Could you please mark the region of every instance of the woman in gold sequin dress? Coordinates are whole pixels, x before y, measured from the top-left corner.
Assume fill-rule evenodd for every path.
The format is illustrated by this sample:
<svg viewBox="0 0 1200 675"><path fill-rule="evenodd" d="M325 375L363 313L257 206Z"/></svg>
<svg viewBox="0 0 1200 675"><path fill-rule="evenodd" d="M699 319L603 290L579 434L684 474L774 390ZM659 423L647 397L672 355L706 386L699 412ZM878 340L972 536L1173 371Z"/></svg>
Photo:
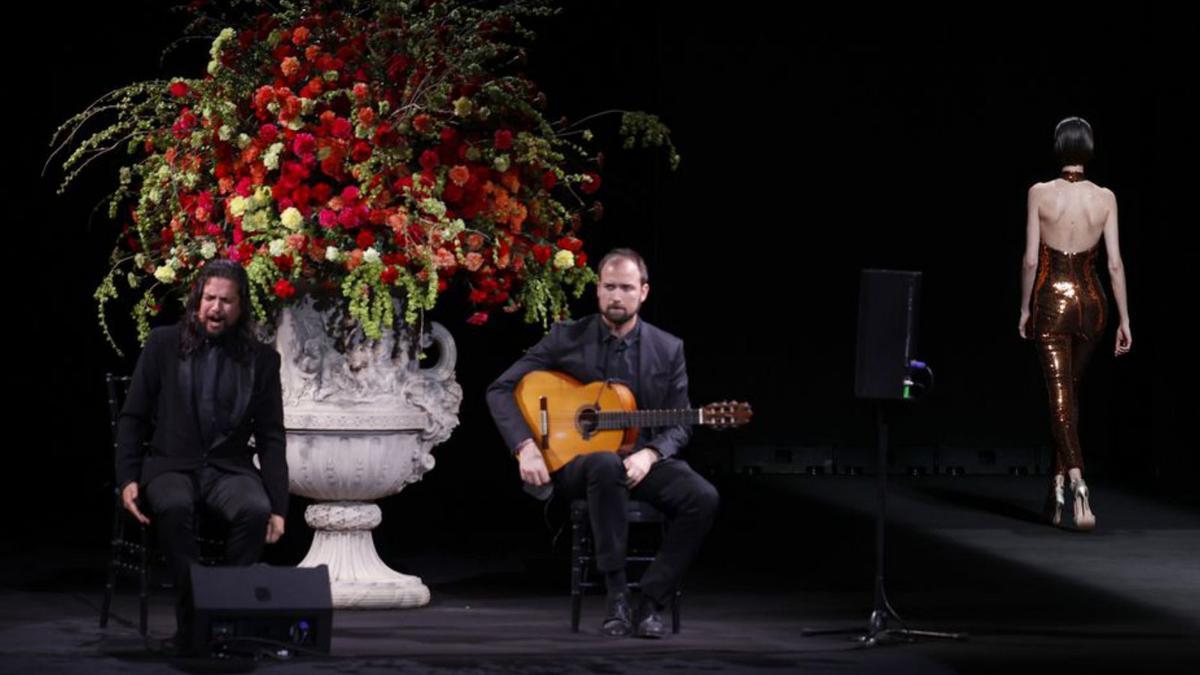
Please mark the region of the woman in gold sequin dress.
<svg viewBox="0 0 1200 675"><path fill-rule="evenodd" d="M1123 266L1119 248L1116 198L1111 190L1095 185L1084 177L1084 166L1093 154L1092 127L1082 118L1070 117L1059 123L1055 131L1055 152L1063 171L1058 179L1034 185L1029 189L1019 334L1035 341L1049 396L1052 435L1056 453L1054 482L1047 503L1048 517L1055 526L1061 523L1066 479L1070 479L1075 527L1090 531L1097 523L1083 477L1083 461L1078 441L1077 389L1089 359L1105 328L1108 301L1095 270L1101 239L1107 254L1107 265L1118 312L1115 355L1127 353L1132 343Z"/></svg>

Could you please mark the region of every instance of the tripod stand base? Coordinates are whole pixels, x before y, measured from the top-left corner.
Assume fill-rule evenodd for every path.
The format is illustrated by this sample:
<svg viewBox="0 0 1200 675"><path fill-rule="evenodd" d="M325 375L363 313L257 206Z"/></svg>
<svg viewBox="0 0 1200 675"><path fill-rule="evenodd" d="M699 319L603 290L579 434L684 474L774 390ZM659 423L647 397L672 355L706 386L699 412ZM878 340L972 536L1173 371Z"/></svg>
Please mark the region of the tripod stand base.
<svg viewBox="0 0 1200 675"><path fill-rule="evenodd" d="M882 646L915 642L924 639L965 640L969 639L969 634L962 632L947 632L902 628L888 628L889 620L900 617L883 610L876 610L871 614L867 631L864 635L857 629L804 629L800 632L805 636L836 635L857 635L856 641L866 647Z"/></svg>

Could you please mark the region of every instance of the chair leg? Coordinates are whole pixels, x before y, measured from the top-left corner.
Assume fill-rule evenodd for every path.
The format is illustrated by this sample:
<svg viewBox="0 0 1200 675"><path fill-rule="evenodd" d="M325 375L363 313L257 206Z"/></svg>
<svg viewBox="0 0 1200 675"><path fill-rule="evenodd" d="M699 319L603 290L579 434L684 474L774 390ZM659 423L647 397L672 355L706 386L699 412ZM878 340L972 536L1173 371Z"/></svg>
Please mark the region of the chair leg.
<svg viewBox="0 0 1200 675"><path fill-rule="evenodd" d="M583 550L583 536L581 524L575 520L572 524L572 547L571 594L572 598L571 611L571 628L572 632L578 633L581 618L582 602L582 589L583 577L585 573L582 562Z"/></svg>
<svg viewBox="0 0 1200 675"><path fill-rule="evenodd" d="M139 553L139 632L142 636L146 636L148 632L148 577L149 573L148 554L148 528L144 525L140 526L141 545Z"/></svg>
<svg viewBox="0 0 1200 675"><path fill-rule="evenodd" d="M118 509L114 507L114 516L112 532L110 540L110 557L100 615L100 628L107 628L112 599L114 595L117 572L117 560L119 553L119 548L123 533L121 525L121 519L122 515Z"/></svg>

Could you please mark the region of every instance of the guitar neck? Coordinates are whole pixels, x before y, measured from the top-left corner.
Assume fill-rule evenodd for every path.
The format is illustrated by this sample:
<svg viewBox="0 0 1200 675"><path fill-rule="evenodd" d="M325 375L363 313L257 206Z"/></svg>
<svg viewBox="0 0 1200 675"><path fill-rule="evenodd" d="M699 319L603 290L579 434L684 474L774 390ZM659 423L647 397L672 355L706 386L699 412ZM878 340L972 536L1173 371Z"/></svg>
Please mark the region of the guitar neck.
<svg viewBox="0 0 1200 675"><path fill-rule="evenodd" d="M703 413L702 409L686 409L682 410L643 410L599 413L598 430L609 430L685 425L687 426L704 424Z"/></svg>

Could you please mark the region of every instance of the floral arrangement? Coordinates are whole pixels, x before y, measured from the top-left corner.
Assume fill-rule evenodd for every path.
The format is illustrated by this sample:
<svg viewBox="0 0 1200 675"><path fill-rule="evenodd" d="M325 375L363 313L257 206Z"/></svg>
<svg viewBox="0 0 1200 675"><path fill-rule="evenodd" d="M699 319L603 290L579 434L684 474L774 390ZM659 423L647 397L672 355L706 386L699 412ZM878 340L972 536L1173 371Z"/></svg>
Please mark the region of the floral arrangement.
<svg viewBox="0 0 1200 675"><path fill-rule="evenodd" d="M522 21L558 11L540 0L463 5L440 1L331 0L306 2L233 2L254 9L236 26L198 13L188 32L215 35L205 76L141 82L110 92L61 127L52 144L65 153L63 190L91 161L113 150L128 149L130 161L119 170L119 185L108 201L110 217L122 224L109 271L97 289L101 325L110 342L105 307L126 289L137 297L132 311L143 342L167 298L181 299L206 261L225 257L243 264L251 281L250 295L256 320L270 326L280 308L307 295L334 300L373 339L403 320L411 324L456 282L467 285L469 324L483 324L493 311L522 312L526 321L543 323L566 316L568 292L578 297L593 279L579 234L585 217L599 218L600 158L585 147L593 135L582 123L549 122L542 91L518 70L525 53L519 42L534 38ZM665 126L651 114L625 112L620 121L625 144L666 147L673 169L679 160Z"/></svg>

